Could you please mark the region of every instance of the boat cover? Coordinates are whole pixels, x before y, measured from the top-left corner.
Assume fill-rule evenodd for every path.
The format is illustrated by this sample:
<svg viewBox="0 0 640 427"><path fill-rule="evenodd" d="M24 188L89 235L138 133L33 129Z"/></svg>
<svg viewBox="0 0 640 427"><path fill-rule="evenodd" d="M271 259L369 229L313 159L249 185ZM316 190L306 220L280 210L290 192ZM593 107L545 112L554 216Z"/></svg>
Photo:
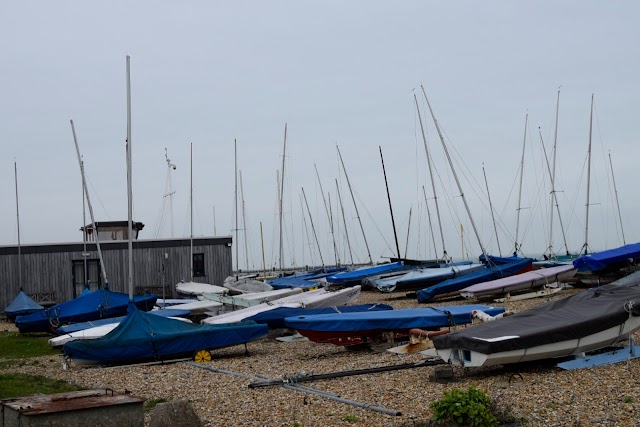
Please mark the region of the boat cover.
<svg viewBox="0 0 640 427"><path fill-rule="evenodd" d="M111 291L107 289L99 289L91 293L60 304L55 305L49 308L37 311L28 315L16 317L16 325L20 332L50 332L52 328L68 323L74 323L126 315L129 299L128 294ZM157 295L147 295L143 296L134 296L134 303L139 309L147 311L152 309L158 297Z"/></svg>
<svg viewBox="0 0 640 427"><path fill-rule="evenodd" d="M481 269L485 266L477 263L473 264L464 262L464 264L455 263L443 266L439 268L421 268L408 272L403 275L391 278L373 280L377 289L384 292L390 292L394 290L405 291L413 290L440 283L448 279L468 274Z"/></svg>
<svg viewBox="0 0 640 427"><path fill-rule="evenodd" d="M509 276L531 270L533 259L529 258L521 258L516 261L500 265L496 265L461 276L450 279L417 292L417 298L420 303L428 302L438 295L457 292L470 286L487 281Z"/></svg>
<svg viewBox="0 0 640 427"><path fill-rule="evenodd" d="M121 323L113 331L101 338L94 340L79 340L70 342L64 345L64 354L76 359L91 361L106 365L128 363L149 360L165 360L174 359L183 355L190 355L199 350L220 348L245 343L265 336L268 331L267 325L259 325L254 322L245 322L221 325L208 325L180 322L133 309Z"/></svg>
<svg viewBox="0 0 640 427"><path fill-rule="evenodd" d="M487 354L524 349L584 337L620 325L631 316L640 316L640 272L637 272L631 284L621 284L617 282L583 291L560 300L549 302L525 311L520 312L493 322L489 322L434 338L435 349L462 349ZM630 301L639 302L632 305Z"/></svg>
<svg viewBox="0 0 640 427"><path fill-rule="evenodd" d="M303 316L322 314L343 313L381 311L388 310L393 310L392 306L384 304L363 304L361 305L331 307L312 309L303 308L281 307L268 311L262 312L244 319L249 320L268 325L270 329L286 328L285 317Z"/></svg>
<svg viewBox="0 0 640 427"><path fill-rule="evenodd" d="M120 317L108 318L85 322L67 324L59 327L54 332L59 335L67 334L91 328L108 324L121 322L126 316L118 316ZM185 317L189 315L191 311L176 309L162 309L158 310L152 310L147 313L164 317Z"/></svg>
<svg viewBox="0 0 640 427"><path fill-rule="evenodd" d="M573 261L574 267L584 270L589 270L593 272L596 272L619 263L623 263L630 259L640 258L640 243L633 243L617 248L596 253L578 258Z"/></svg>
<svg viewBox="0 0 640 427"><path fill-rule="evenodd" d="M285 322L288 327L303 331L330 332L356 332L378 330L383 331L406 330L413 328L436 328L471 323L472 319L471 312L475 310L481 310L492 316L503 313L506 309L499 307L494 307L483 305L459 305L457 306L450 306L392 310L371 312L339 313L315 315L303 315L285 318Z"/></svg>
<svg viewBox="0 0 640 427"><path fill-rule="evenodd" d="M17 316L29 314L34 312L38 310L43 310L44 308L27 295L21 288L20 291L14 299L4 310L5 315L11 320L14 320Z"/></svg>
<svg viewBox="0 0 640 427"><path fill-rule="evenodd" d="M309 289L320 285L316 281L341 272L345 271L346 269L342 267L336 267L332 268L317 269L312 271L271 279L264 281L275 289L279 289L295 287L299 287L305 289Z"/></svg>
<svg viewBox="0 0 640 427"><path fill-rule="evenodd" d="M367 277L377 275L389 273L406 269L414 268L410 266L404 266L402 262L396 262L392 263L388 263L374 266L360 268L352 271L344 272L328 276L327 276L326 280L332 284L349 286L351 285L360 284L361 280Z"/></svg>
<svg viewBox="0 0 640 427"><path fill-rule="evenodd" d="M461 292L462 297L471 298L486 295L500 294L534 288L558 281L561 278L568 278L574 275L576 270L572 265L562 265L557 267L544 268L494 280L480 283L464 288Z"/></svg>

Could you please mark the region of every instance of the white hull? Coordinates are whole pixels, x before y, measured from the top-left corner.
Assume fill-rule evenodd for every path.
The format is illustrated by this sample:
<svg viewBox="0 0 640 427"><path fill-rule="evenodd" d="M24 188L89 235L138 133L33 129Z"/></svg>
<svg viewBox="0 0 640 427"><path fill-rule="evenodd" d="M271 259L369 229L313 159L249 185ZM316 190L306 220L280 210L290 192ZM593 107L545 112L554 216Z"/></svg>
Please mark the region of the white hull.
<svg viewBox="0 0 640 427"><path fill-rule="evenodd" d="M177 309L188 310L192 315L197 314L201 314L210 311L220 309L223 305L221 303L209 300L203 300L201 301L191 302L183 304L179 304L171 306L171 309Z"/></svg>
<svg viewBox="0 0 640 427"><path fill-rule="evenodd" d="M516 350L487 354L461 349L436 349L437 354L444 360L457 366L474 367L491 366L522 362L575 355L604 348L617 342L628 338L631 333L640 328L640 317L634 316L622 324L585 337ZM493 339L494 340L516 338L507 336Z"/></svg>
<svg viewBox="0 0 640 427"><path fill-rule="evenodd" d="M302 288L289 288L287 289L283 289L252 293L240 295L232 296L216 294L203 294L203 297L232 307L248 307L271 301L275 301L285 297L302 293Z"/></svg>
<svg viewBox="0 0 640 427"><path fill-rule="evenodd" d="M273 302L259 304L251 307L222 314L204 319L201 323L210 324L219 324L239 322L253 315L279 307L300 308L319 308L345 305L355 301L359 297L361 286L354 286L333 292L329 292L324 288L313 291L304 292L279 299Z"/></svg>
<svg viewBox="0 0 640 427"><path fill-rule="evenodd" d="M188 282L181 282L176 285L176 290L178 294L189 296L189 297L202 295L204 293L208 293L225 294L229 291L227 288L219 286L204 283Z"/></svg>

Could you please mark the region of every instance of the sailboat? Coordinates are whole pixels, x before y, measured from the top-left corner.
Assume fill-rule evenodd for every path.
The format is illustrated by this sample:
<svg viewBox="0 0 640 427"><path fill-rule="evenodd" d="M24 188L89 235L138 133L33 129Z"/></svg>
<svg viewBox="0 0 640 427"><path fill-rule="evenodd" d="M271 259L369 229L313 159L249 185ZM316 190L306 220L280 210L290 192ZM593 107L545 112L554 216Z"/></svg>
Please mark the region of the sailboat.
<svg viewBox="0 0 640 427"><path fill-rule="evenodd" d="M4 310L5 314L10 321L14 321L18 315L26 315L45 308L37 303L23 291L22 284L21 248L19 214L18 192L17 169L17 164L14 160L15 191L16 189L16 210L17 224L18 246L18 283L20 290L18 294Z"/></svg>
<svg viewBox="0 0 640 427"><path fill-rule="evenodd" d="M267 325L259 325L254 322L247 322L231 325L214 326L188 323L143 312L135 308L133 292L132 221L131 129L130 72L130 57L127 56L127 152L129 243L129 312L125 319L107 335L95 340L78 340L64 344L63 353L80 365L113 365L146 361L157 361L172 360L184 356L193 356L196 361L203 362L211 361L211 349L246 343L265 336L268 330Z"/></svg>

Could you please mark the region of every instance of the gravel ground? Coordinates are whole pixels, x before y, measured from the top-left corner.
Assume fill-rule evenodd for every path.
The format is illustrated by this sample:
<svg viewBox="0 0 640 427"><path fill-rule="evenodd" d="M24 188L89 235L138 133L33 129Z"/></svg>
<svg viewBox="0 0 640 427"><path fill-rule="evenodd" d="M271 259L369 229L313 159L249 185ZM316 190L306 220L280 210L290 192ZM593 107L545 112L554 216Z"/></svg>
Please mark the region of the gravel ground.
<svg viewBox="0 0 640 427"><path fill-rule="evenodd" d="M338 402L322 397L280 387L249 388L248 384L260 379L279 379L296 374L317 374L421 361L422 355L400 355L369 350L349 351L341 347L302 341L285 343L270 339L248 343L249 356L241 346L214 351L214 361L207 366L237 374L215 372L185 363L105 368L62 368L62 358L55 356L43 357L3 371L28 373L66 380L86 388L111 388L119 392L127 391L144 399L189 400L206 426L413 426L431 418L430 403L442 397L443 391L451 387L464 388L473 385L486 391L502 410L525 420L526 426L640 426L637 416L640 407L640 365L638 361L575 371L564 371L554 367L551 361L501 367L467 369L455 368L455 380L447 384L429 382L429 375L436 368L426 367L303 383L307 387L337 395L345 399L401 412L401 416L393 416ZM358 303L382 302L398 308L418 307L417 301L392 294L362 292ZM522 311L549 299L545 298L499 304L512 311ZM563 298L580 290L567 288L554 295L551 299ZM432 305L451 305L465 303L457 300ZM5 322L0 327L15 330L14 326Z"/></svg>

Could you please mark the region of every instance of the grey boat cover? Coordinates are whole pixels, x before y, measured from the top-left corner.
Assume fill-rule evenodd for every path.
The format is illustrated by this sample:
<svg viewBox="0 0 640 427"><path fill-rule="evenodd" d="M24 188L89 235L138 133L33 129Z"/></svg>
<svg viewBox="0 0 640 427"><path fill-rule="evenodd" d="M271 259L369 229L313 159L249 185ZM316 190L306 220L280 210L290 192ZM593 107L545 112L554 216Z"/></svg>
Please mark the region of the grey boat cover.
<svg viewBox="0 0 640 427"><path fill-rule="evenodd" d="M631 316L640 316L640 271L629 276L610 284L586 290L560 300L548 302L537 307L495 321L482 324L433 338L435 349L462 349L487 354L516 350L580 338L620 325Z"/></svg>

